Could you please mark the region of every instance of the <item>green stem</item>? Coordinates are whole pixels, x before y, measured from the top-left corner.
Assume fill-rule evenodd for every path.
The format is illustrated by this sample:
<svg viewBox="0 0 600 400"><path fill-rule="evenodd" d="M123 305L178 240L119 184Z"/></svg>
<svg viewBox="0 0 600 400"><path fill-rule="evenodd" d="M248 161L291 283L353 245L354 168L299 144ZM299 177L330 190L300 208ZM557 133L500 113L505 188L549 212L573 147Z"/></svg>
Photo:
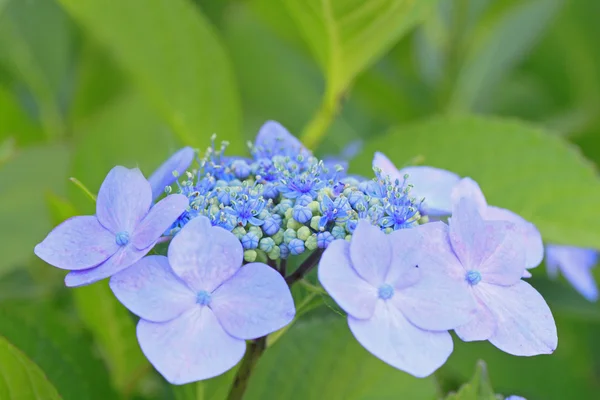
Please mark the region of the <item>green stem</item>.
<svg viewBox="0 0 600 400"><path fill-rule="evenodd" d="M328 129L339 111L339 95L331 92L331 90L327 89L320 106L316 113L304 129L301 140L308 149L315 149L323 139Z"/></svg>
<svg viewBox="0 0 600 400"><path fill-rule="evenodd" d="M266 348L266 337L262 337L250 342L241 364L238 370L229 394L226 400L242 400L244 395L252 373L258 360Z"/></svg>

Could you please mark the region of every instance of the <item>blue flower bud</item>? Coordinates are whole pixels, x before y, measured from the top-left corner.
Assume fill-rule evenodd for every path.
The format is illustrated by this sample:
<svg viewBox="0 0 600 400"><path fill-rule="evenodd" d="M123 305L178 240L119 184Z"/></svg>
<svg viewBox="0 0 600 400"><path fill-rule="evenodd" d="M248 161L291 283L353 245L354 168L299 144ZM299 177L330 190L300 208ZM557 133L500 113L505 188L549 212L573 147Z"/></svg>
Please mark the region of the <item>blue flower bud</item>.
<svg viewBox="0 0 600 400"><path fill-rule="evenodd" d="M272 238L268 237L260 240L259 244L259 248L263 251L269 253L276 246L275 242Z"/></svg>
<svg viewBox="0 0 600 400"><path fill-rule="evenodd" d="M290 251L288 247L285 243L281 243L279 246L280 252L280 258L283 259L287 259L290 253Z"/></svg>
<svg viewBox="0 0 600 400"><path fill-rule="evenodd" d="M316 235L317 240L317 246L322 249L326 249L328 245L335 240L335 237L329 232L321 232Z"/></svg>
<svg viewBox="0 0 600 400"><path fill-rule="evenodd" d="M249 165L243 160L237 160L233 162L231 167L235 175L238 179L245 179L249 176L251 171Z"/></svg>
<svg viewBox="0 0 600 400"><path fill-rule="evenodd" d="M305 248L304 242L302 240L298 239L293 239L289 242L288 246L291 254L294 255L298 255L304 252Z"/></svg>
<svg viewBox="0 0 600 400"><path fill-rule="evenodd" d="M273 215L265 220L264 224L262 226L263 231L268 235L273 235L277 233L281 227L281 217L278 215ZM274 218L277 217L279 218Z"/></svg>
<svg viewBox="0 0 600 400"><path fill-rule="evenodd" d="M292 215L295 220L303 224L309 222L312 217L312 213L310 209L308 207L304 206L296 205L293 209Z"/></svg>
<svg viewBox="0 0 600 400"><path fill-rule="evenodd" d="M313 201L313 198L309 195L303 195L299 197L298 197L295 202L296 206L306 206Z"/></svg>
<svg viewBox="0 0 600 400"><path fill-rule="evenodd" d="M348 220L346 223L346 228L347 232L352 233L353 233L357 225L358 221L356 220Z"/></svg>
<svg viewBox="0 0 600 400"><path fill-rule="evenodd" d="M248 233L242 237L241 241L244 249L247 250L255 249L258 247L259 239L254 233L250 232Z"/></svg>
<svg viewBox="0 0 600 400"><path fill-rule="evenodd" d="M344 239L346 235L346 230L342 227L337 225L335 226L334 226L331 232L334 238L337 239Z"/></svg>

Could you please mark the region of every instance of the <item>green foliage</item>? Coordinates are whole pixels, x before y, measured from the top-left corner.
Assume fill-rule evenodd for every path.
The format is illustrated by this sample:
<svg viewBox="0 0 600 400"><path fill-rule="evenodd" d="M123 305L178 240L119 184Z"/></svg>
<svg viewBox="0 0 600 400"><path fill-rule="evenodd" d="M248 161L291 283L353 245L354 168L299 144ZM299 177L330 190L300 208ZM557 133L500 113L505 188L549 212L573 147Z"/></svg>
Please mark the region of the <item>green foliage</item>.
<svg viewBox="0 0 600 400"><path fill-rule="evenodd" d="M439 117L408 126L401 126L370 142L359 161L363 169L369 164L375 151L382 148L399 167L417 158L429 165L451 170L462 176L470 176L480 184L490 204L510 209L536 224L545 240L553 243L600 248L600 234L595 228L600 222L600 215L596 211L600 198L600 182L592 165L568 143L539 129L517 121L477 117ZM569 207L565 207L565 201L568 197Z"/></svg>
<svg viewBox="0 0 600 400"><path fill-rule="evenodd" d="M299 321L267 351L259 363L248 389L246 399L282 398L289 399L373 399L396 398L429 399L436 397L436 387L433 378L418 379L392 368L370 354L356 342L349 330L345 319L337 316L319 317L311 317Z"/></svg>
<svg viewBox="0 0 600 400"><path fill-rule="evenodd" d="M446 400L495 400L497 399L492 388L489 378L485 362L479 361L477 364L476 369L471 381L461 386L457 393L449 394L446 398Z"/></svg>
<svg viewBox="0 0 600 400"><path fill-rule="evenodd" d="M184 143L202 147L211 134L217 132L222 139L231 140L233 148L244 148L234 139L239 137L239 102L231 66L227 55L209 22L186 0L166 0L114 2L109 8L103 0L59 0L76 20L113 54L117 63L130 74L135 82L154 104L164 120Z"/></svg>
<svg viewBox="0 0 600 400"><path fill-rule="evenodd" d="M0 377L0 397L9 400L59 400L60 397L53 386L47 380L42 370L3 337L0 336Z"/></svg>

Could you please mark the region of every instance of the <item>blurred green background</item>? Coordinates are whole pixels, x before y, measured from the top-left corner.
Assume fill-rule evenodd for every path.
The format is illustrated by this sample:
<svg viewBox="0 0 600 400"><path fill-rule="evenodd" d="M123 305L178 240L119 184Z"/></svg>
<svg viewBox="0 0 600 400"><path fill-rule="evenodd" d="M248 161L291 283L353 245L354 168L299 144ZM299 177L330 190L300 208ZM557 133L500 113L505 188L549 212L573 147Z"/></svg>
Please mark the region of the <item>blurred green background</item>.
<svg viewBox="0 0 600 400"><path fill-rule="evenodd" d="M152 369L139 350L135 337L135 319L115 300L105 282L74 290L63 287L63 273L33 258L32 248L55 225L70 215L94 212L94 204L67 178L76 177L94 192L113 165L139 166L146 175L183 144L205 149L213 132L230 142L230 154L242 154L264 120L278 120L322 156L336 154L358 139L364 149L351 165L353 171L368 176L373 151L382 150L399 166L416 162L446 168L479 181L491 204L509 208L537 224L547 242L600 248L600 183L596 171L600 159L600 2L596 0L195 0L0 0L0 374L14 387L0 385L0 399L78 399L222 399L233 374L172 390ZM587 302L564 281L547 281L544 265L533 271L532 284L545 295L554 313L559 331L559 348L554 355L520 359L500 352L488 343L455 343L455 352L435 377L419 380L388 367L358 346L348 332L344 319L331 310L332 301L296 288L296 299L307 313L267 352L250 384L247 399L435 399L470 379L478 359L486 360L495 391L504 394L519 394L530 399L600 399L600 304Z"/></svg>

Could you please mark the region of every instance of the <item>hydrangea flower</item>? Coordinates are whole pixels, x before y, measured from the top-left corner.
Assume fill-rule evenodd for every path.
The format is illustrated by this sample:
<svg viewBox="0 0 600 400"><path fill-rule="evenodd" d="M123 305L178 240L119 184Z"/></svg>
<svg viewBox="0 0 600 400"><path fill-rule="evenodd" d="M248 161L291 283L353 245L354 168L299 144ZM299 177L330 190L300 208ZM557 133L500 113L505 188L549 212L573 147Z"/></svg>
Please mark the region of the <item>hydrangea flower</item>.
<svg viewBox="0 0 600 400"><path fill-rule="evenodd" d="M476 202L468 198L461 198L457 203L449 223L449 242L438 242L439 247L431 250L445 259L448 270L463 276L463 285L477 301L478 309L474 318L468 323L455 329L458 336L464 341L487 340L500 349L513 355L526 356L551 353L557 348L557 334L556 327L551 311L541 295L531 286L521 279L526 256L525 247L516 224L507 221L483 220Z"/></svg>
<svg viewBox="0 0 600 400"><path fill-rule="evenodd" d="M108 277L128 267L146 255L169 227L184 211L188 205L187 197L180 195L172 195L162 200L152 207L152 190L150 184L138 169L128 169L117 165L110 171L101 186L97 197L96 216L79 216L71 218L59 225L40 243L34 249L35 254L44 261L58 268L72 271L65 277L66 286L79 286L89 284Z"/></svg>
<svg viewBox="0 0 600 400"><path fill-rule="evenodd" d="M172 241L169 247L168 256L149 256L139 261L130 268L112 277L109 284L117 297L125 306L141 318L137 327L138 340L145 355L159 372L172 384L181 384L206 379L219 375L235 366L244 355L246 346L245 341L261 337L281 328L291 322L295 314L294 303L289 289L282 276L266 264L252 263L242 266L243 250L239 240L231 233L221 228L213 227L207 218L199 217L187 224Z"/></svg>
<svg viewBox="0 0 600 400"><path fill-rule="evenodd" d="M568 246L546 245L546 264L548 273L551 278L557 278L559 269L561 273L574 288L589 301L596 301L598 298L598 289L591 270L598 262L598 254L596 250Z"/></svg>
<svg viewBox="0 0 600 400"><path fill-rule="evenodd" d="M164 192L165 187L170 185L176 181L178 176L184 173L189 168L193 161L195 156L195 151L190 147L184 147L175 153L157 169L153 173L148 179L151 186L153 199L160 197Z"/></svg>
<svg viewBox="0 0 600 400"><path fill-rule="evenodd" d="M506 397L505 400L525 400L527 399L521 396L513 395Z"/></svg>
<svg viewBox="0 0 600 400"><path fill-rule="evenodd" d="M338 239L330 244L320 260L318 274L320 283L348 315L348 324L356 339L370 352L390 365L419 377L428 376L444 363L453 350L452 338L447 330L466 323L475 309L475 302L462 286L461 278L447 275L444 260L429 250L440 237L434 233L440 230L441 222L424 225L416 228L399 230L386 234L366 220L360 219L350 242Z"/></svg>

